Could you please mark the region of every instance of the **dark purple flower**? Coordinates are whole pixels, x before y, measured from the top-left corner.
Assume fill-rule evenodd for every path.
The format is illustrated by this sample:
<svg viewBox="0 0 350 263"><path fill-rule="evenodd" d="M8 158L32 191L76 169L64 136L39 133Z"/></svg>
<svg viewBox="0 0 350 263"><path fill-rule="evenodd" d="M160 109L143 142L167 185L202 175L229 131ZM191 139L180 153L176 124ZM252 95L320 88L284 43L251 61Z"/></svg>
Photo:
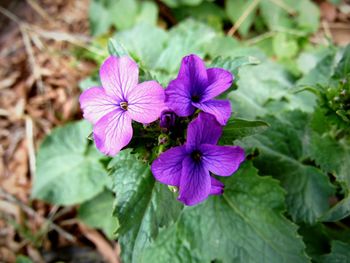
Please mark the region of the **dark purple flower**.
<svg viewBox="0 0 350 263"><path fill-rule="evenodd" d="M245 158L243 149L237 146L220 146L216 145L222 133L222 128L212 115L205 113L200 113L198 118L191 122L188 127L186 143L182 146L174 147L163 153L152 163L151 169L154 176L159 182L169 185L175 186L179 188L179 195L178 200L187 205L194 205L203 201L211 194L219 195L223 193L223 184L210 175L210 172L220 176L230 176L237 170Z"/></svg>
<svg viewBox="0 0 350 263"><path fill-rule="evenodd" d="M100 78L102 83L102 87L93 87L86 90L80 96L80 104L84 114L84 118L91 122L94 126L93 130L93 134L96 146L101 152L107 155L115 155L125 146L129 143L133 135L132 124L132 120L142 123L150 123L157 119L164 108L164 102L165 96L163 88L156 81L148 81L138 84L138 80L139 70L137 65L131 58L124 56L119 58L111 56L102 64L100 71Z"/></svg>
<svg viewBox="0 0 350 263"><path fill-rule="evenodd" d="M175 124L176 119L176 115L173 111L167 110L166 110L162 112L160 116L160 127L168 129L174 126Z"/></svg>
<svg viewBox="0 0 350 263"><path fill-rule="evenodd" d="M171 109L179 116L184 117L192 115L195 111L196 108L200 109L215 116L217 120L221 125L225 125L231 114L231 106L229 100L214 100L213 98L217 96L226 90L231 86L233 79L232 74L228 71L221 68L212 68L206 69L205 64L198 56L192 54L183 58L177 78L171 81L165 91L166 97L166 104Z"/></svg>

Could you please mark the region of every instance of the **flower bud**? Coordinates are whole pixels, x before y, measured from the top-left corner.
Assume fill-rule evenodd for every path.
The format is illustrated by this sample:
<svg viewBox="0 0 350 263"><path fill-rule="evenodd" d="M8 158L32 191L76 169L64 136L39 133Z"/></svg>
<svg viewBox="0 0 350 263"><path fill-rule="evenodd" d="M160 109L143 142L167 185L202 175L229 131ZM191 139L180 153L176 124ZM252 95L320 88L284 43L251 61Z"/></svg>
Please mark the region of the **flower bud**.
<svg viewBox="0 0 350 263"><path fill-rule="evenodd" d="M160 127L168 129L174 126L175 125L176 115L174 112L168 110L161 112L160 121Z"/></svg>

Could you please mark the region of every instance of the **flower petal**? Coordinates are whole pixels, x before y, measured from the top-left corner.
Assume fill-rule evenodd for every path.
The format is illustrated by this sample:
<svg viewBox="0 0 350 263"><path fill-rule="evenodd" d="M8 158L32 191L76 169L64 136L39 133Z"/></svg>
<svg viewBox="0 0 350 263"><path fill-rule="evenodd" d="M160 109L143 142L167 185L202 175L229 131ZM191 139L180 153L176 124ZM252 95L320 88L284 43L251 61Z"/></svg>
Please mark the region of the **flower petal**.
<svg viewBox="0 0 350 263"><path fill-rule="evenodd" d="M116 99L111 97L106 94L104 89L100 87L93 87L86 90L81 94L79 99L81 108L83 112L83 117L89 121L94 124L102 117L112 111L118 108L119 103Z"/></svg>
<svg viewBox="0 0 350 263"><path fill-rule="evenodd" d="M184 117L189 116L193 114L195 110L195 108L192 104L191 98L190 89L186 84L186 81L182 81L182 80L178 78L176 79L171 81L168 86L165 90L165 96L166 94L165 101L166 105L180 117Z"/></svg>
<svg viewBox="0 0 350 263"><path fill-rule="evenodd" d="M207 72L204 61L194 53L183 58L181 64L178 76L178 78L185 82L187 87L190 91L191 94L201 95L205 90L204 90L207 85L208 79Z"/></svg>
<svg viewBox="0 0 350 263"><path fill-rule="evenodd" d="M115 97L120 99L118 100L124 100L132 88L133 89L138 83L138 78L139 72L138 65L130 58L126 56L119 57L110 56L105 60L100 69L100 76L102 85L108 95Z"/></svg>
<svg viewBox="0 0 350 263"><path fill-rule="evenodd" d="M228 89L232 84L233 78L232 74L228 71L220 68L209 68L211 69L207 69L208 79L208 85L205 89L205 91L202 98L201 97L201 102L209 100L219 95Z"/></svg>
<svg viewBox="0 0 350 263"><path fill-rule="evenodd" d="M189 151L198 147L202 144L216 144L221 136L222 132L222 128L213 115L201 112L198 117L189 124L187 132L186 148Z"/></svg>
<svg viewBox="0 0 350 263"><path fill-rule="evenodd" d="M222 195L224 191L224 184L218 180L211 176L210 179L211 177L211 186L210 195Z"/></svg>
<svg viewBox="0 0 350 263"><path fill-rule="evenodd" d="M181 177L179 191L179 195L178 200L189 206L197 204L205 200L209 196L211 188L211 181L209 171L204 168L204 166L199 163L194 162L191 157L188 156L183 160Z"/></svg>
<svg viewBox="0 0 350 263"><path fill-rule="evenodd" d="M241 147L237 146L221 146L206 144L200 145L200 150L202 154L202 158L203 166L210 171L215 174L221 176L230 176L239 168L240 164L244 161L245 157L244 151Z"/></svg>
<svg viewBox="0 0 350 263"><path fill-rule="evenodd" d="M183 58L181 64L180 69L178 75L176 79L170 82L165 92L166 94L166 102L168 107L175 112L178 116L183 117L189 116L193 114L195 110L192 104L192 100L201 101L201 97L204 92L207 85L207 73L205 65L203 61L196 55L192 54Z"/></svg>
<svg viewBox="0 0 350 263"><path fill-rule="evenodd" d="M127 98L128 102L128 110L131 118L137 122L146 123L150 123L154 121L159 118L162 111L164 110L165 106L164 99L165 101L165 95L164 90L161 85L154 81L148 81L137 85L134 89L132 89Z"/></svg>
<svg viewBox="0 0 350 263"><path fill-rule="evenodd" d="M192 103L194 106L200 109L205 112L209 113L215 116L216 120L222 125L225 125L230 117L232 112L231 107L230 101L228 100L210 100L200 103Z"/></svg>
<svg viewBox="0 0 350 263"><path fill-rule="evenodd" d="M151 170L156 180L164 184L175 186L180 186L180 181L182 168L182 164L183 160L186 156L185 146L177 146L179 147L174 147L161 154L151 165Z"/></svg>
<svg viewBox="0 0 350 263"><path fill-rule="evenodd" d="M95 143L97 148L103 153L107 155L112 156L116 155L121 149L129 143L132 137L133 132L131 122L132 121L128 114L128 112L121 109L119 109L109 113L103 117L98 121L94 127L93 131Z"/></svg>

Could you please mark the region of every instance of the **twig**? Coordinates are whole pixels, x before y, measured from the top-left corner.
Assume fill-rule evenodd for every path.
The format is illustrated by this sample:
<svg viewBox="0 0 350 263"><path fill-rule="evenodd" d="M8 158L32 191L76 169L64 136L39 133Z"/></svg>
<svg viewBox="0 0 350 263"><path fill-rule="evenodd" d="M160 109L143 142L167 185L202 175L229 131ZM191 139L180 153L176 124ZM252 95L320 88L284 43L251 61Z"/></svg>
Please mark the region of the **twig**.
<svg viewBox="0 0 350 263"><path fill-rule="evenodd" d="M240 27L246 19L259 3L261 1L259 0L254 0L245 10L243 13L239 18L232 28L228 31L227 35L232 37L235 33Z"/></svg>
<svg viewBox="0 0 350 263"><path fill-rule="evenodd" d="M29 159L29 164L31 176L31 178L34 178L35 177L36 169L36 164L35 149L34 145L33 126L33 121L30 116L26 116L25 119L25 126L27 143L27 147Z"/></svg>
<svg viewBox="0 0 350 263"><path fill-rule="evenodd" d="M43 18L48 21L52 21L50 17L45 11L46 10L42 9L40 5L34 0L27 0L27 2L33 9L35 11Z"/></svg>
<svg viewBox="0 0 350 263"><path fill-rule="evenodd" d="M35 59L34 54L31 43L26 30L26 27L19 25L25 47L29 60L30 65L39 90L39 92L44 92L44 86L41 75L41 71L40 66L38 66Z"/></svg>
<svg viewBox="0 0 350 263"><path fill-rule="evenodd" d="M254 45L264 40L274 36L276 35L276 32L272 31L270 31L265 33L264 33L248 40L245 42L249 45Z"/></svg>
<svg viewBox="0 0 350 263"><path fill-rule="evenodd" d="M25 204L9 193L4 190L0 187L0 197L4 198L8 201L17 205L26 213L30 216L35 217L41 221L42 221L49 225L52 229L56 231L66 239L71 242L76 242L76 238L72 235L59 226L48 219L44 217L39 214L32 208Z"/></svg>
<svg viewBox="0 0 350 263"><path fill-rule="evenodd" d="M22 37L27 54L28 55L29 63L32 69L32 72L36 81L36 83L40 92L44 92L44 87L43 82L41 76L41 71L39 66L37 66L35 59L34 54L27 31L29 26L28 24L22 21L15 15L9 11L0 6L0 12L7 17L13 21L18 24Z"/></svg>

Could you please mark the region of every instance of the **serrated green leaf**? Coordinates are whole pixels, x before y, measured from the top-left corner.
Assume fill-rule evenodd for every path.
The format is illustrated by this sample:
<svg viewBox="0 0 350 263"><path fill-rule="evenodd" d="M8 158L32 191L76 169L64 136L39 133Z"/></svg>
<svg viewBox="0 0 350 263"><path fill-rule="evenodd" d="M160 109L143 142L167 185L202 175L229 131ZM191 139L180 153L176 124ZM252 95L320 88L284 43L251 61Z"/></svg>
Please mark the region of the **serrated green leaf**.
<svg viewBox="0 0 350 263"><path fill-rule="evenodd" d="M96 228L102 229L106 236L111 239L113 238L119 224L117 218L113 217L113 204L116 197L108 190L106 190L101 193L92 199L85 202L79 207L78 212L78 218L91 227Z"/></svg>
<svg viewBox="0 0 350 263"><path fill-rule="evenodd" d="M140 257L143 250L155 239L158 234L159 228L167 226L175 220L181 210L182 205L177 201L173 194L166 186L155 182L150 170L149 165L144 163L137 158L137 155L131 154L131 150L124 150L113 159L109 166L113 169L112 176L114 183L114 190L117 196L115 214L118 218L120 225L119 232L119 243L121 244L122 252L121 257L124 262L140 262Z"/></svg>
<svg viewBox="0 0 350 263"><path fill-rule="evenodd" d="M259 133L260 133L268 129L269 125L269 124L263 121L252 121L241 119L231 118L223 129L223 134L220 139L220 144L227 145L232 144L235 140L239 139Z"/></svg>
<svg viewBox="0 0 350 263"><path fill-rule="evenodd" d="M332 242L332 250L330 254L323 256L320 262L323 263L350 263L350 245L347 243L345 243L337 240Z"/></svg>
<svg viewBox="0 0 350 263"><path fill-rule="evenodd" d="M235 116L242 118L254 119L258 116L262 116L270 112L272 113L279 112L285 109L302 109L306 111L312 111L315 103L315 96L306 92L294 94L291 90L293 86L292 77L284 68L277 64L269 61L267 61L253 67L251 66L242 67L238 74L239 78L237 82L238 89L233 91L228 94L228 97L232 103L232 106Z"/></svg>
<svg viewBox="0 0 350 263"><path fill-rule="evenodd" d="M226 180L224 196L211 196L202 204L192 207L185 207L177 223L164 230L150 247L146 249L141 262L173 262L177 263L184 262L220 262L224 263L239 262L275 263L286 262L310 262L304 252L304 246L301 239L297 234L295 225L282 216L284 209L284 192L275 180L268 177L258 177L256 169L249 163L245 163L236 174Z"/></svg>
<svg viewBox="0 0 350 263"><path fill-rule="evenodd" d="M334 54L329 54L320 61L317 64L313 69L309 71L309 73L299 80L298 79L297 85L301 86L305 85L306 86L312 86L317 84L322 85L327 85L333 73L334 69Z"/></svg>
<svg viewBox="0 0 350 263"><path fill-rule="evenodd" d="M349 164L350 156L350 148L346 140L347 139L337 140L333 138L325 132L322 136L318 133L314 132L311 136L309 151L311 157L325 172L333 174L342 187L346 197L335 205L322 216L321 220L327 222L331 221L333 222L338 221L350 215L350 162Z"/></svg>
<svg viewBox="0 0 350 263"><path fill-rule="evenodd" d="M37 158L36 174L34 178L32 193L32 198L36 198L44 200L53 204L68 205L78 204L95 196L102 191L104 187L108 182L108 178L105 169L99 160L102 156L89 142L87 138L91 131L91 125L81 120L80 122L72 123L62 127L56 128L50 135L46 137L40 147Z"/></svg>
<svg viewBox="0 0 350 263"><path fill-rule="evenodd" d="M304 222L312 224L328 210L329 206L328 200L334 191L328 177L320 170L312 166L302 163L303 159L307 157L307 143L309 140L309 133L308 129L309 115L300 111L294 111L282 114L279 118L268 116L263 118L271 125L268 130L261 134L256 135L243 139L243 145L250 149L258 148L260 155L254 161L258 168L263 174L272 175L280 180L282 185L287 191L287 208L294 221L300 222Z"/></svg>

